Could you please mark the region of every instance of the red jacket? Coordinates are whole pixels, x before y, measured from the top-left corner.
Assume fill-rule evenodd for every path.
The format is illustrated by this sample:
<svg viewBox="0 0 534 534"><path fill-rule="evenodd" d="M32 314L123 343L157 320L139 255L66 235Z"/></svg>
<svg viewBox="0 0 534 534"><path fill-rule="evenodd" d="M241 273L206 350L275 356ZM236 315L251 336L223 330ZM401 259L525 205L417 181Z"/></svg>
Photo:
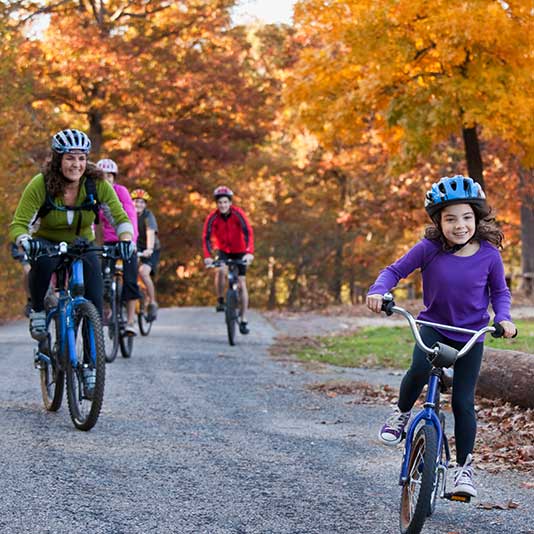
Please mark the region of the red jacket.
<svg viewBox="0 0 534 534"><path fill-rule="evenodd" d="M231 205L228 215L221 214L218 209L210 213L205 221L203 231L203 242L204 258L210 257L214 250L219 250L227 254L236 253L254 253L254 238L252 228L244 212L239 207Z"/></svg>

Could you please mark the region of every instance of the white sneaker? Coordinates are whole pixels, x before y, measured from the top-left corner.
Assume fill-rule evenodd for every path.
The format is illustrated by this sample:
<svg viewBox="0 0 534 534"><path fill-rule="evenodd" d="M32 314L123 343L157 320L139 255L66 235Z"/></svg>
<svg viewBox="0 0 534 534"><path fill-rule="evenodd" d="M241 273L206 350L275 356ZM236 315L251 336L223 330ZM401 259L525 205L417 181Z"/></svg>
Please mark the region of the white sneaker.
<svg viewBox="0 0 534 534"><path fill-rule="evenodd" d="M464 466L457 466L454 471L454 481L453 494L459 494L468 495L475 498L478 494L473 482L473 458L471 454L469 454L466 459Z"/></svg>
<svg viewBox="0 0 534 534"><path fill-rule="evenodd" d="M128 323L125 328L125 334L129 336L137 336L137 331L136 327L134 323Z"/></svg>
<svg viewBox="0 0 534 534"><path fill-rule="evenodd" d="M397 408L393 414L388 419L379 432L379 438L381 442L387 445L395 445L402 442L404 430L411 416L411 411L403 413Z"/></svg>

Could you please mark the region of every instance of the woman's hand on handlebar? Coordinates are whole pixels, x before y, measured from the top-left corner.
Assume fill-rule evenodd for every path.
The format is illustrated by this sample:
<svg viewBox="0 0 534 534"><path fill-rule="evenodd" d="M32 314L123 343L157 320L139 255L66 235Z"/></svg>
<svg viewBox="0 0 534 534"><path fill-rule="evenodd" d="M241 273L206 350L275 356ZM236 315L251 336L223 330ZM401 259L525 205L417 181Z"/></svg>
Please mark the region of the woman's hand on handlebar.
<svg viewBox="0 0 534 534"><path fill-rule="evenodd" d="M209 257L207 258L205 258L204 261L205 267L209 267L212 266L213 262L214 262L213 258Z"/></svg>
<svg viewBox="0 0 534 534"><path fill-rule="evenodd" d="M367 307L372 311L376 313L380 313L382 309L383 297L383 295L377 294L369 294L371 295L367 295L366 302Z"/></svg>

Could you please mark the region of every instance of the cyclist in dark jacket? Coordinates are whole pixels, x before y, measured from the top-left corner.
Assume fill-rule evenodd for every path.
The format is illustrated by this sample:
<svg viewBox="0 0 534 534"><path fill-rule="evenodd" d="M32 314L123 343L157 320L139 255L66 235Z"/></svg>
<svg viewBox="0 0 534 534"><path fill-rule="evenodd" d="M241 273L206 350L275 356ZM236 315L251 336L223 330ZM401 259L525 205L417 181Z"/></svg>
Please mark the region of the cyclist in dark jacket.
<svg viewBox="0 0 534 534"><path fill-rule="evenodd" d="M242 259L246 265L239 265L239 288L241 296L240 323L240 331L243 335L249 333L248 323L246 317L248 306L248 293L246 283L246 274L247 266L254 260L254 236L252 228L243 210L236 206L232 205L233 192L226 186L219 186L214 191L214 197L217 203L217 208L208 215L205 221L203 231L203 241L204 261L207 267L213 263L212 253L216 252L219 259ZM215 277L215 286L218 299L216 310L221 311L225 310L224 295L226 272L226 268L222 267L217 270Z"/></svg>

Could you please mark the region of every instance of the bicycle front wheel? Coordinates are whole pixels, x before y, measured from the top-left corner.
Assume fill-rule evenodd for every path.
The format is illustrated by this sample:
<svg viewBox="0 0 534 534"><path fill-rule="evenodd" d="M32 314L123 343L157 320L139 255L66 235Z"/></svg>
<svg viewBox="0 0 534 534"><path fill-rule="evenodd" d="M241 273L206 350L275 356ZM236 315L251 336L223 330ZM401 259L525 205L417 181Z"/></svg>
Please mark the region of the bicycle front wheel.
<svg viewBox="0 0 534 534"><path fill-rule="evenodd" d="M237 303L238 305L237 291L230 289L227 292L226 300L225 317L229 344L232 346L235 345L235 341L237 321Z"/></svg>
<svg viewBox="0 0 534 534"><path fill-rule="evenodd" d="M400 510L400 530L402 534L419 534L431 509L432 499L435 488L437 455L437 434L434 426L424 424L417 433L412 443L412 447L408 465L408 479L402 488Z"/></svg>
<svg viewBox="0 0 534 534"><path fill-rule="evenodd" d="M65 381L65 374L60 368L59 356L60 344L60 335L56 316L50 322L48 326L48 356L51 362L40 361L40 381L43 403L47 411L57 411L61 407L63 396Z"/></svg>
<svg viewBox="0 0 534 534"><path fill-rule="evenodd" d="M126 319L127 315L127 309L125 303L121 303L120 307L121 311L119 316L120 330L120 343L121 353L124 358L130 358L133 352L134 336L126 334L124 329L127 323Z"/></svg>
<svg viewBox="0 0 534 534"><path fill-rule="evenodd" d="M103 327L106 362L111 363L116 359L119 347L119 329L117 315L117 294L115 290L111 290L104 303L104 316L105 318Z"/></svg>
<svg viewBox="0 0 534 534"><path fill-rule="evenodd" d="M76 360L74 365L69 356L67 361L66 376L68 406L72 420L76 428L86 431L91 429L97 422L102 406L104 393L105 377L105 352L102 328L99 313L93 304L89 302L83 302L75 308L75 347L69 347L75 350Z"/></svg>

